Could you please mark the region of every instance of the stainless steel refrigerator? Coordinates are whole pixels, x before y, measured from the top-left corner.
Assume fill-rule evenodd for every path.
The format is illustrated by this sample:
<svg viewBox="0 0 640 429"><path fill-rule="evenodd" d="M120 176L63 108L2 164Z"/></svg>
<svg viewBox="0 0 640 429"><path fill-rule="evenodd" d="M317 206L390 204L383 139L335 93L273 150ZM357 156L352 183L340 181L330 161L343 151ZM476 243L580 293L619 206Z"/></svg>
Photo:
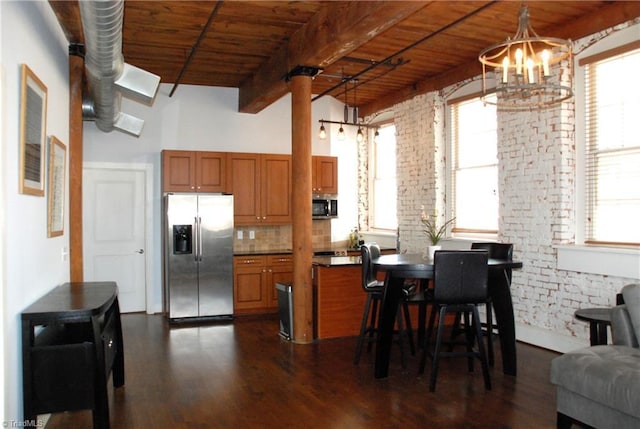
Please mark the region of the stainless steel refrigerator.
<svg viewBox="0 0 640 429"><path fill-rule="evenodd" d="M169 194L164 197L165 220L164 263L165 309L171 322L211 318L230 319L233 314L233 196L218 194Z"/></svg>

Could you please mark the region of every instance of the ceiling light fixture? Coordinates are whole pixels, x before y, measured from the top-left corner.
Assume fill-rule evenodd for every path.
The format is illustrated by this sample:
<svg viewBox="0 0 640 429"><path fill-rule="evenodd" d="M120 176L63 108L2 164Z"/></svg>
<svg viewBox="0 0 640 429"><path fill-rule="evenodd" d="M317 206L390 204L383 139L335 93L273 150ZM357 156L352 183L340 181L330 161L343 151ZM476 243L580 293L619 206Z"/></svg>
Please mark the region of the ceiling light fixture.
<svg viewBox="0 0 640 429"><path fill-rule="evenodd" d="M528 8L524 5L520 10L517 32L514 36L487 48L479 54L479 60L482 64L483 100L489 104L495 104L499 110L510 111L520 111L544 108L555 105L572 97L573 93L572 86L572 44L570 40L538 36L530 25ZM495 101L490 101L485 97L496 93Z"/></svg>
<svg viewBox="0 0 640 429"><path fill-rule="evenodd" d="M370 125L346 122L346 123L322 119L319 120L321 126L318 135L320 139L326 139L327 135L326 129L324 125L325 123L332 124L339 124L340 126L337 136L338 140L344 140L346 136L344 126L349 126L358 127L356 138L357 141L360 142L364 141L365 137L364 129L374 129L374 142L379 136L379 125Z"/></svg>

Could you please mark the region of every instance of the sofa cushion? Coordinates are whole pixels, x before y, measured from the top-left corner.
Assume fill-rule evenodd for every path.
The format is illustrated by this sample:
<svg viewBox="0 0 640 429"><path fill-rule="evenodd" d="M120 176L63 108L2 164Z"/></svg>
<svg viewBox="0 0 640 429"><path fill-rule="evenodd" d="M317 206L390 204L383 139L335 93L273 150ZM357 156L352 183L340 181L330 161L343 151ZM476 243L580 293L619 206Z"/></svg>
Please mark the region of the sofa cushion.
<svg viewBox="0 0 640 429"><path fill-rule="evenodd" d="M552 360L551 367L551 382L592 400L640 419L640 396L639 392L640 380L640 349L624 346L603 345L585 348L567 353Z"/></svg>
<svg viewBox="0 0 640 429"><path fill-rule="evenodd" d="M623 287L622 293L626 307L634 329L636 338L640 339L640 284L630 284Z"/></svg>

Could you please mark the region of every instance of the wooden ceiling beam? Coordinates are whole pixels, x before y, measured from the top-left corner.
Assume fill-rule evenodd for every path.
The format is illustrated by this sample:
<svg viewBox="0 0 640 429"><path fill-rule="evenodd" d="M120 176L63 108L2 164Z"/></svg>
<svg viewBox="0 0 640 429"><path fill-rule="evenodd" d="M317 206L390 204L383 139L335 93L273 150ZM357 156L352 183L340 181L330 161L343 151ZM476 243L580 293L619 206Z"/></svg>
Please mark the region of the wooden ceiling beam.
<svg viewBox="0 0 640 429"><path fill-rule="evenodd" d="M283 77L297 65L320 67L325 67L343 57L403 19L425 6L428 2L405 1L391 2L352 2L328 2L327 7L318 12L309 22L293 34L289 42L267 61L253 77L242 84L239 93L239 111L245 113L257 113L279 99L289 91Z"/></svg>
<svg viewBox="0 0 640 429"><path fill-rule="evenodd" d="M482 71L480 63L476 60L463 64L436 76L433 76L380 97L375 101L359 107L360 116L365 117L380 112L409 99L425 93L442 89L448 86L480 75ZM572 39L577 39L600 31L604 28L609 28L640 16L640 1L616 1L574 21L569 25L555 29L542 29L537 32L542 35Z"/></svg>
<svg viewBox="0 0 640 429"><path fill-rule="evenodd" d="M552 34L551 36L576 40L628 21L640 16L640 2L636 1L615 1L589 14L583 16L573 21L570 25L562 27ZM545 34L543 29L540 33Z"/></svg>
<svg viewBox="0 0 640 429"><path fill-rule="evenodd" d="M49 3L60 24L67 39L70 44L80 44L84 45L84 37L79 8L78 0L50 0Z"/></svg>

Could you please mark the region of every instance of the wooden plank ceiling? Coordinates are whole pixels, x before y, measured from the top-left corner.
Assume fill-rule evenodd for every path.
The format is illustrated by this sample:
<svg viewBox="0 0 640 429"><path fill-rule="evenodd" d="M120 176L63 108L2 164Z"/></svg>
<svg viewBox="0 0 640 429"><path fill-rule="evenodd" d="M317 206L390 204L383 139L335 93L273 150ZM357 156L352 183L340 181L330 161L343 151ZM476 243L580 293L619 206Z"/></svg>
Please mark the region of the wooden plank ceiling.
<svg viewBox="0 0 640 429"><path fill-rule="evenodd" d="M177 92L183 84L240 88L240 112L257 113L289 92L283 76L297 65L321 67L322 71L313 81L313 93L346 101L350 106L357 105L363 117L412 97L480 74L481 70L477 57L482 49L515 34L521 2L512 1L237 1L132 1L126 1L123 34L123 54L126 62L161 76L161 82L172 84ZM527 1L533 29L540 35L576 39L640 16L640 1ZM50 1L70 43L84 43L77 1ZM211 17L211 26L205 26Z"/></svg>

